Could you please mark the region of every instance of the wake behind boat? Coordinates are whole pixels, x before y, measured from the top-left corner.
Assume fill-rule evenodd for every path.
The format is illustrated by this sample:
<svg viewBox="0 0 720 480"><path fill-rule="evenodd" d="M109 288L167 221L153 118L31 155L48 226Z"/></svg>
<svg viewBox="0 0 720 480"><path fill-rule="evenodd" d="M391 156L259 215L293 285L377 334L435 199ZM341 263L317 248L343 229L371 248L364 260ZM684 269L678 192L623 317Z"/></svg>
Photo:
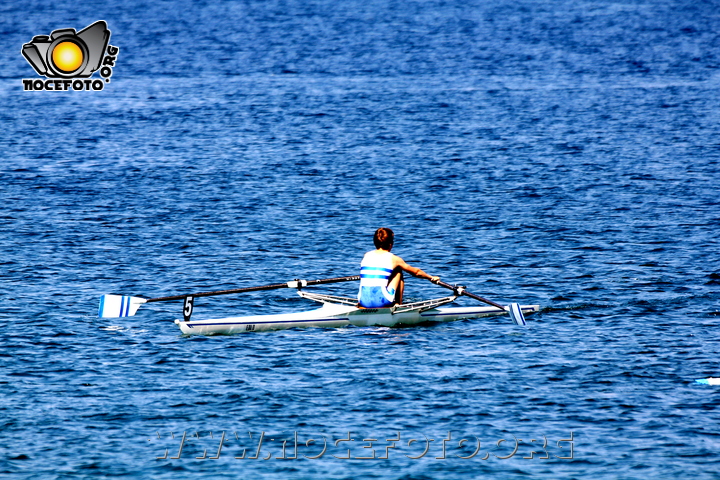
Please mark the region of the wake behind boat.
<svg viewBox="0 0 720 480"><path fill-rule="evenodd" d="M500 305L466 291L464 287L451 285L438 281L433 283L453 290L452 296L382 308L362 308L357 305L357 299L302 291L303 287L346 281L359 280L358 275L318 280L296 280L284 283L255 287L146 299L147 298L116 295L105 295L101 298L98 317L108 318L134 316L141 305L151 302L184 300L183 319L174 320L184 334L195 335L230 334L296 328L322 327L329 328L353 326L383 326L412 325L428 322L445 322L463 319L509 314L513 322L518 325L526 325L524 315L539 311L539 305L520 305L515 303L505 306ZM192 320L194 298L219 295L276 289L281 288L296 288L300 296L324 304L321 308L303 312L269 315L261 315L201 320ZM491 305L475 307L441 307L454 301L462 294Z"/></svg>

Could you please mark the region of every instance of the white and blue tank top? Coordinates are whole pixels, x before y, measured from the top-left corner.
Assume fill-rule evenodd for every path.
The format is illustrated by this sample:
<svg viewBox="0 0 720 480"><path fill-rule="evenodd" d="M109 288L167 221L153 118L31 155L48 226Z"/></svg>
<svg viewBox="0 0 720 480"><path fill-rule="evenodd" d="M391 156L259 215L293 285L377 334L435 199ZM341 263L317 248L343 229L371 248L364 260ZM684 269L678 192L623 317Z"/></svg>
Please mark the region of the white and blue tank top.
<svg viewBox="0 0 720 480"><path fill-rule="evenodd" d="M394 304L395 300L395 290L387 287L390 278L392 273L392 259L393 255L389 252L379 254L374 251L366 253L361 263L360 282L360 287L358 295L358 299L360 306L367 308L379 308L388 307Z"/></svg>

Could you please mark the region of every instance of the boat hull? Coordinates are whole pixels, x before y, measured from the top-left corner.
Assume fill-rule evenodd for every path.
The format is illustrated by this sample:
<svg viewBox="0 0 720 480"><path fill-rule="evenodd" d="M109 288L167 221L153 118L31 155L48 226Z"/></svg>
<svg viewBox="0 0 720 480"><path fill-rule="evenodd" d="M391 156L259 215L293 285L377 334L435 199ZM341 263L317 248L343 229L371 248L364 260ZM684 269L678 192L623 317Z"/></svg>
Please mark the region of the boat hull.
<svg viewBox="0 0 720 480"><path fill-rule="evenodd" d="M294 328L309 328L313 327L336 328L350 326L381 326L412 325L427 322L447 322L462 319L501 315L507 313L497 308L488 306L435 308L423 311L393 312L391 308L379 309L362 309L345 305L324 304L321 308L309 311L289 314L263 315L202 320L185 322L181 320L174 320L184 334L191 335L234 334ZM520 307L525 315L539 311L539 305L524 305Z"/></svg>

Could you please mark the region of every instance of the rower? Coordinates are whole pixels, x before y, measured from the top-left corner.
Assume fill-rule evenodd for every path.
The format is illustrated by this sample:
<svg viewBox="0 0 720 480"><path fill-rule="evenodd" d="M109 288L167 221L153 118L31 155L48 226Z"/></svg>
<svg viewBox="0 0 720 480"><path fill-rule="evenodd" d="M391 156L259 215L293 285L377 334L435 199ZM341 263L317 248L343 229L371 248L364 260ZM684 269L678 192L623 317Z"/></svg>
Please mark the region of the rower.
<svg viewBox="0 0 720 480"><path fill-rule="evenodd" d="M365 254L361 263L360 286L358 297L358 307L363 308L384 308L402 303L404 288L403 270L414 276L435 282L439 281L439 277L429 275L419 268L408 265L402 258L391 253L394 241L394 232L388 228L380 228L375 232L373 240L376 250L370 251Z"/></svg>

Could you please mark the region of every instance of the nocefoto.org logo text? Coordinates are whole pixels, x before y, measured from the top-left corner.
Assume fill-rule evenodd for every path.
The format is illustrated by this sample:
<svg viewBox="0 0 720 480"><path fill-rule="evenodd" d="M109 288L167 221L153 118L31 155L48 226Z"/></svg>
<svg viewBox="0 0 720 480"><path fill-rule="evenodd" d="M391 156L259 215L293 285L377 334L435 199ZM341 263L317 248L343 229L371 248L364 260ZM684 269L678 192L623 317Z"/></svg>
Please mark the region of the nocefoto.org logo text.
<svg viewBox="0 0 720 480"><path fill-rule="evenodd" d="M30 42L23 45L21 53L39 75L47 78L46 80L36 79L23 79L23 90L28 91L62 91L73 90L98 91L103 90L105 83L109 83L113 72L119 51L118 47L109 45L110 32L105 21L98 21L78 32L73 28L59 29L52 31L50 35L37 35ZM98 70L102 79L90 77Z"/></svg>

